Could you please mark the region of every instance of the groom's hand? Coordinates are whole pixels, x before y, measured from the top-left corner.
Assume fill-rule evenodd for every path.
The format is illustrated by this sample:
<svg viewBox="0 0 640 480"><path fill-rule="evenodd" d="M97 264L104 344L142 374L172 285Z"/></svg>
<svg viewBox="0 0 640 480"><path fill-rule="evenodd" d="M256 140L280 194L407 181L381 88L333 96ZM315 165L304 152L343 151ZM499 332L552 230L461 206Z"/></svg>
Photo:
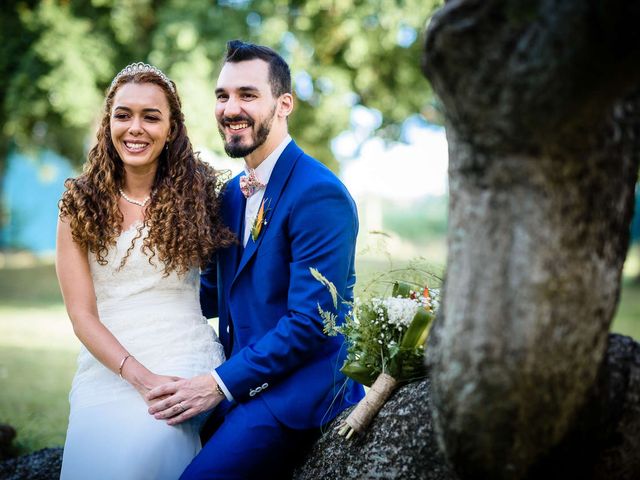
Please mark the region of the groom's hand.
<svg viewBox="0 0 640 480"><path fill-rule="evenodd" d="M146 394L146 399L151 405L147 411L157 419L168 419L167 424L174 425L181 423L205 411L213 409L225 398L217 390L215 381L212 375L206 374L187 379L183 379L165 384L153 389Z"/></svg>

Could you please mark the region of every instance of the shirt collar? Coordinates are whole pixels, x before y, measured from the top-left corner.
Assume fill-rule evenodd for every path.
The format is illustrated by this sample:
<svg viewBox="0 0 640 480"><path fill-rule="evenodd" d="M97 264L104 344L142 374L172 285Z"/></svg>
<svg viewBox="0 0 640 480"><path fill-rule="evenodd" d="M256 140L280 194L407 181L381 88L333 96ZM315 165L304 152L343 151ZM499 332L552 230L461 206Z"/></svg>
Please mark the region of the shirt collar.
<svg viewBox="0 0 640 480"><path fill-rule="evenodd" d="M263 184L267 184L277 161L280 156L292 139L290 135L286 135L282 142L278 145L272 153L265 158L255 170L257 176ZM245 163L244 168L245 173L248 175L249 171L249 167Z"/></svg>

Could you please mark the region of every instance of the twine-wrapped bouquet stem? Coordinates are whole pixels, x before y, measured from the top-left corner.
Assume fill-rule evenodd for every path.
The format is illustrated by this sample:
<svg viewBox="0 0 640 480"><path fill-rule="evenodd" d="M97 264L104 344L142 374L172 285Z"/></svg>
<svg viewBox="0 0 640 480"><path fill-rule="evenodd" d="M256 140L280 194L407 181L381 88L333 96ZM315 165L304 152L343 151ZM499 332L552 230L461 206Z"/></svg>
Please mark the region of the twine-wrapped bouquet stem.
<svg viewBox="0 0 640 480"><path fill-rule="evenodd" d="M391 376L385 373L381 373L377 378L368 391L365 396L357 405L348 416L337 428L339 435L344 436L348 439L355 433L361 433L366 429L385 403L391 394L398 386L399 382Z"/></svg>

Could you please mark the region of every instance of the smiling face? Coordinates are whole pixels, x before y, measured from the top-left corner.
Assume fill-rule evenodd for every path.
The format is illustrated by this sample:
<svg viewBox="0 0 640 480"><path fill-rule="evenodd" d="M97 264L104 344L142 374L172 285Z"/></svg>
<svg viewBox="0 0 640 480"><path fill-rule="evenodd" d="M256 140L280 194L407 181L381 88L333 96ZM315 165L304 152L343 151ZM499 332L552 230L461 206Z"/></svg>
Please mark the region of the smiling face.
<svg viewBox="0 0 640 480"><path fill-rule="evenodd" d="M225 63L219 76L216 91L216 116L219 131L224 141L226 153L233 158L244 157L249 164L258 164L271 153L284 138L287 133L286 119L292 108L292 94L286 93L277 98L274 98L269 80L269 66L265 61L258 59Z"/></svg>
<svg viewBox="0 0 640 480"><path fill-rule="evenodd" d="M150 83L127 83L119 87L113 99L110 121L111 140L126 169L134 169L139 171L156 170L159 157L168 139L170 132L170 111L165 92L157 85Z"/></svg>

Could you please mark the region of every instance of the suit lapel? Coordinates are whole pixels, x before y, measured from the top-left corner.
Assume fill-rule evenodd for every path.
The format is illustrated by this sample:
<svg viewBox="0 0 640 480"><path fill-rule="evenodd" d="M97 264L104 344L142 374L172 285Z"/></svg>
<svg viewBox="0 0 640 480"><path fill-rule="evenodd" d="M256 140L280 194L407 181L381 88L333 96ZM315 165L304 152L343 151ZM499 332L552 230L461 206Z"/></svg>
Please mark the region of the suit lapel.
<svg viewBox="0 0 640 480"><path fill-rule="evenodd" d="M264 218L264 222L259 235L255 241L250 236L241 258L236 274L236 278L247 264L260 245L264 237L287 181L296 162L303 152L292 140L287 146L276 163L266 188L263 200L266 212Z"/></svg>

